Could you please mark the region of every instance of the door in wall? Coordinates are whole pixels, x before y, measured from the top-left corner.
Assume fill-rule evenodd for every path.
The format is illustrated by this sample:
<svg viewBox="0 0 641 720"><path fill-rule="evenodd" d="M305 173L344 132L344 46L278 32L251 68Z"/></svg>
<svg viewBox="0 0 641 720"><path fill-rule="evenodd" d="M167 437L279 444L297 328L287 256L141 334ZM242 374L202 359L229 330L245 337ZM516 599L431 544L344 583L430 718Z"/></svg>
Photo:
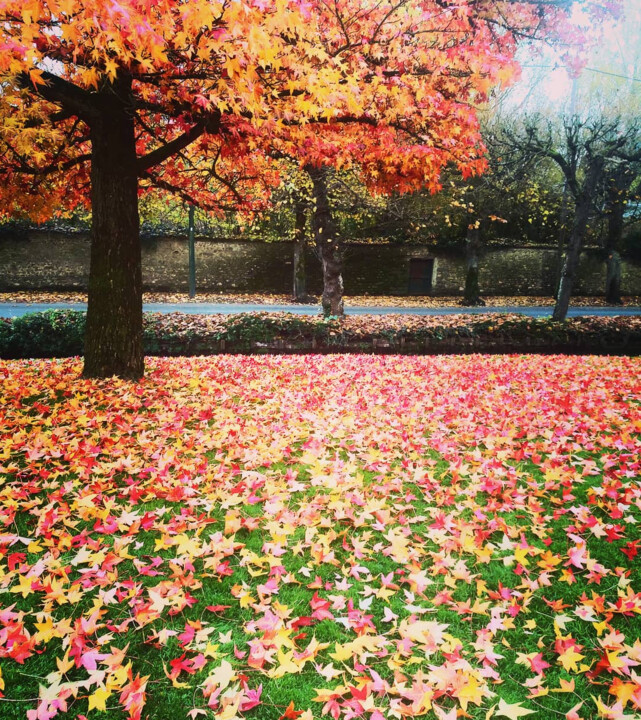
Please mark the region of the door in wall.
<svg viewBox="0 0 641 720"><path fill-rule="evenodd" d="M409 274L408 295L427 295L431 293L432 289L434 262L434 258L410 258Z"/></svg>

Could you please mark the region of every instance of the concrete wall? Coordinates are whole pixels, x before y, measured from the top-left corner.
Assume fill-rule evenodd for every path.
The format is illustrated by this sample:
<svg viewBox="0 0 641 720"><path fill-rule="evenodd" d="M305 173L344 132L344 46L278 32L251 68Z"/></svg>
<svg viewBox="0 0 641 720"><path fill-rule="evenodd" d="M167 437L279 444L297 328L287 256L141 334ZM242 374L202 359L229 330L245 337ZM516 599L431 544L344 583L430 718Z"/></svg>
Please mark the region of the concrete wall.
<svg viewBox="0 0 641 720"><path fill-rule="evenodd" d="M86 288L89 263L89 237L82 234L66 235L42 231L34 231L21 238L0 238L0 291L57 289L68 290ZM291 243L267 243L201 239L196 242L197 288L202 291L290 293L291 289L293 247ZM346 247L344 280L346 294L407 294L410 258L435 257L432 293L436 295L458 295L464 290L465 260L462 254L435 251L431 248L415 246L352 244ZM480 261L480 285L484 294L550 295L555 281L556 250L548 247L496 248L486 250ZM188 251L185 238L164 237L142 241L144 287L149 290L187 291ZM602 295L605 281L605 267L597 252L585 252L582 257L580 273L575 290L577 294ZM641 265L623 263L623 294L641 294ZM311 250L308 255L308 283L310 292L317 293L321 290L320 263Z"/></svg>

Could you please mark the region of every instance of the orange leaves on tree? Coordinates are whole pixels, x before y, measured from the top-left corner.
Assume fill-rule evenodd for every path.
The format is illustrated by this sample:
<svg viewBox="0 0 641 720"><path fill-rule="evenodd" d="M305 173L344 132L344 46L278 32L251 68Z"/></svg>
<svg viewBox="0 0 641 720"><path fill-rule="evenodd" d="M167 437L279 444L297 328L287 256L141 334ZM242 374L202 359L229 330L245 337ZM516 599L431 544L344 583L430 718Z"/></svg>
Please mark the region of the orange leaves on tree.
<svg viewBox="0 0 641 720"><path fill-rule="evenodd" d="M0 132L6 179L20 177L19 187L2 186L3 212L19 208L37 218L87 202L88 128L101 111L96 97L131 80L126 101L136 109L138 156L165 147L140 173L143 188L177 192L215 210L241 205L253 211L263 206L279 176L272 155L289 154L304 164L361 165L364 179L378 192L405 191L424 186L437 190L440 170L451 161L466 176L483 171L485 162L473 105L484 100L495 85L509 83L519 70L514 58L517 38L528 35L572 37L572 24L566 10L543 0L507 3L491 0L479 11L471 0L445 9L436 0L422 1L419 12L409 3L299 0L215 2L208 0L145 2L130 0L97 5L93 0L5 0L0 7L0 73L4 80L0 94ZM171 153L170 143L192 128L191 140ZM40 173L47 179L26 199L30 178Z"/></svg>

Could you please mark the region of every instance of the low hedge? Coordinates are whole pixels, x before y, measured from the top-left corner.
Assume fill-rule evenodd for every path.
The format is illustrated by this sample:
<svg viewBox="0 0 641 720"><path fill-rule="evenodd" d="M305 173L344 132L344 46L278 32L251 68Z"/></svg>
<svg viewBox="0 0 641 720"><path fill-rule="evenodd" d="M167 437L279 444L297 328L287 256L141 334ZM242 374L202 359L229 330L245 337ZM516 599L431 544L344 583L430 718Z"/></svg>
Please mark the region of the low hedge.
<svg viewBox="0 0 641 720"><path fill-rule="evenodd" d="M641 355L641 317L632 316L571 318L562 323L515 314L449 315L421 316L416 315L348 316L342 319L263 312L232 315L203 315L146 313L144 317L144 348L147 355L196 355L241 352L392 352L425 354L444 352L546 352L621 354ZM30 314L16 319L0 319L0 357L6 359L73 356L82 354L85 312L57 310Z"/></svg>

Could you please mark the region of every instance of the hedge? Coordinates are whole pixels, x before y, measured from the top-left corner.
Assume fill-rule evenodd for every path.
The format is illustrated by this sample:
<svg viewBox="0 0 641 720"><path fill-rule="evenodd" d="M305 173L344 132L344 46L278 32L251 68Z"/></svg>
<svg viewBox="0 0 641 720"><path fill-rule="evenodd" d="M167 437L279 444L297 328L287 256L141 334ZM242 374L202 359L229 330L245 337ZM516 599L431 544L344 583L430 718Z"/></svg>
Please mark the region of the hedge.
<svg viewBox="0 0 641 720"><path fill-rule="evenodd" d="M423 316L414 315L348 316L342 319L262 312L231 315L203 315L146 313L144 317L144 346L146 354L163 356L258 352L391 352L423 354L473 352L552 352L641 355L641 317L631 316L571 318L562 323L515 314L447 315ZM85 313L71 310L53 310L11 319L0 319L0 359L74 356L82 354Z"/></svg>

